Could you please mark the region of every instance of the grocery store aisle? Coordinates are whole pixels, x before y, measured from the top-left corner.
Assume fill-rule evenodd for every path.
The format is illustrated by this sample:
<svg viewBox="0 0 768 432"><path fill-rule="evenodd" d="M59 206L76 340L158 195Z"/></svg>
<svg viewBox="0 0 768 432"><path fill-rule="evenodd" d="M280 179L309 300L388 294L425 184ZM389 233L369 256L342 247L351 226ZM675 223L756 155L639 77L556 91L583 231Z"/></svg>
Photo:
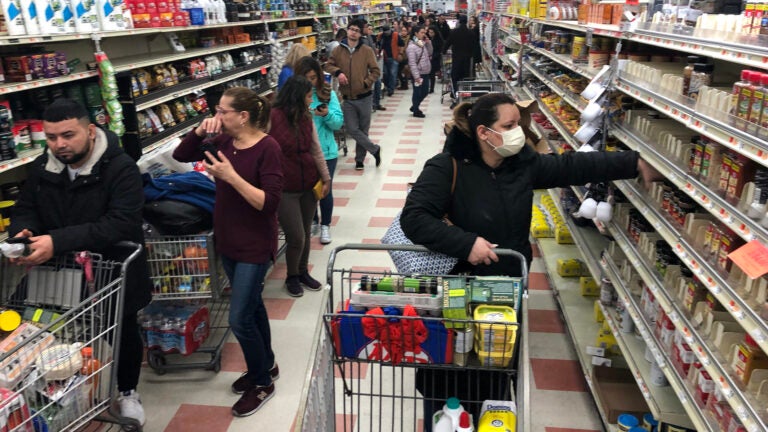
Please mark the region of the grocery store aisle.
<svg viewBox="0 0 768 432"><path fill-rule="evenodd" d="M290 298L284 290L285 264L279 261L268 278L264 295L271 321L274 347L281 372L274 398L255 414L246 418L233 418L230 410L237 398L229 388L245 367L239 347L233 339L225 344L221 373L195 370L158 374L148 367L144 369L139 389L147 412L146 432L225 432L254 431L264 427L270 431L289 431L296 418L300 394L310 359L309 350L322 307L320 292L308 292L299 299ZM377 169L369 155L364 171L354 171L354 143L349 143L350 155L340 157L334 184L335 207L332 230L333 242L324 248L314 237L310 259L312 275L324 281L329 252L334 246L352 242L377 243L404 202L407 182L415 180L426 160L441 150L444 139L442 125L451 115L447 102L441 106L438 93L430 95L422 106L428 118L419 120L409 115L410 91L399 91L384 102L388 111L374 113L370 136L382 146L383 165ZM532 390L533 431L552 432L601 429L594 407L551 294L543 265L535 259L532 267L530 299ZM342 259L341 266L380 269L390 263L382 263L378 253L358 253Z"/></svg>

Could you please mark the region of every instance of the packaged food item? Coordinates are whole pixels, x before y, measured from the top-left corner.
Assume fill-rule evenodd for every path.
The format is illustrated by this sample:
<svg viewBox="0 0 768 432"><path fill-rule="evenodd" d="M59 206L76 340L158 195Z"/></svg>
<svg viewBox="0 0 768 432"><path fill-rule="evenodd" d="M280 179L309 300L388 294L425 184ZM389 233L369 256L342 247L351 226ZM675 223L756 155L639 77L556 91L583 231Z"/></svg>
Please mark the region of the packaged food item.
<svg viewBox="0 0 768 432"><path fill-rule="evenodd" d="M577 259L557 259L557 272L559 276L566 277L577 277L583 275L584 264L581 260Z"/></svg>
<svg viewBox="0 0 768 432"><path fill-rule="evenodd" d="M165 130L162 123L160 119L157 115L152 108L147 108L145 111L146 116L149 118L152 128L153 132L156 133L162 132Z"/></svg>
<svg viewBox="0 0 768 432"><path fill-rule="evenodd" d="M516 404L512 401L505 401L487 400L483 402L477 432L503 432L516 430Z"/></svg>
<svg viewBox="0 0 768 432"><path fill-rule="evenodd" d="M187 113L183 102L179 100L175 100L170 106L173 115L175 120L179 123L186 121L187 117Z"/></svg>
<svg viewBox="0 0 768 432"><path fill-rule="evenodd" d="M173 116L169 107L165 104L162 104L157 107L157 113L164 127L172 127L176 125Z"/></svg>

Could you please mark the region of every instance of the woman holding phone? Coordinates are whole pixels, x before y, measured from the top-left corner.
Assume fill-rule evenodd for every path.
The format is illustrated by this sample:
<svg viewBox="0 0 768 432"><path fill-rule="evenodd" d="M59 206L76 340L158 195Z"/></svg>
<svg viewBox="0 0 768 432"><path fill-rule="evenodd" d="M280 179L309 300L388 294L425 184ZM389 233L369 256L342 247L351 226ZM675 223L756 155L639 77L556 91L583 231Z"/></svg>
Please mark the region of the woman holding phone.
<svg viewBox="0 0 768 432"><path fill-rule="evenodd" d="M308 56L300 59L296 64L295 75L303 75L312 85L312 101L309 107L313 115L314 124L317 130L320 146L322 150L331 180L333 179L338 157L338 145L333 133L343 126L344 118L340 103L335 93L325 81L320 63L312 57ZM320 200L320 244L327 244L331 242L330 226L333 210L333 197L331 188L328 194ZM313 228L317 225L318 216L316 211L313 222Z"/></svg>

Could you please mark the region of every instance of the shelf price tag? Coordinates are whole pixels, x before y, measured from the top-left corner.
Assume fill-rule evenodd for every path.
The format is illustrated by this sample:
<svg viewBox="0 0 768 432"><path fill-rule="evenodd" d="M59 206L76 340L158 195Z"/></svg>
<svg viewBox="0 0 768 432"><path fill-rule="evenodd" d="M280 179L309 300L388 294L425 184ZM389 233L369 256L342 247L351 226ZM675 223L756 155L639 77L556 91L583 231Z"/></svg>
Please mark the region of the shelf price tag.
<svg viewBox="0 0 768 432"><path fill-rule="evenodd" d="M752 279L758 278L768 272L768 248L757 240L752 240L729 254L728 257L742 270Z"/></svg>
<svg viewBox="0 0 768 432"><path fill-rule="evenodd" d="M719 379L720 388L722 392L723 395L727 398L731 397L733 395L733 391L728 383L725 379L724 376L720 376Z"/></svg>
<svg viewBox="0 0 768 432"><path fill-rule="evenodd" d="M710 360L708 355L706 354L701 346L697 347L699 353L699 357L703 365L709 365L711 361Z"/></svg>
<svg viewBox="0 0 768 432"><path fill-rule="evenodd" d="M766 340L767 338L764 332L759 329L760 328L756 328L752 330L748 333L753 337L754 340L758 342L762 342Z"/></svg>

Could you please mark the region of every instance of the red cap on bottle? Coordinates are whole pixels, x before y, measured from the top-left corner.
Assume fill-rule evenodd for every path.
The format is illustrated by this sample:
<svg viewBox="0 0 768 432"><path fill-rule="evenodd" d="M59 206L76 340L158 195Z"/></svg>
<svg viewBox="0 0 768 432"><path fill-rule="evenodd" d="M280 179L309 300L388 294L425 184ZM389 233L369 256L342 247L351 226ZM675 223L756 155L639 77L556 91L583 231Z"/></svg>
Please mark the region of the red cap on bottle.
<svg viewBox="0 0 768 432"><path fill-rule="evenodd" d="M761 73L761 77L760 81L762 86L768 86L768 74L763 73L762 75Z"/></svg>
<svg viewBox="0 0 768 432"><path fill-rule="evenodd" d="M749 81L749 76L751 73L751 71L749 70L742 70L740 76L741 80L744 81Z"/></svg>
<svg viewBox="0 0 768 432"><path fill-rule="evenodd" d="M750 83L755 84L759 84L760 80L761 73L756 71L750 71L749 77L748 79Z"/></svg>
<svg viewBox="0 0 768 432"><path fill-rule="evenodd" d="M464 411L460 413L459 420L459 427L462 428L470 428L470 421L468 412Z"/></svg>

